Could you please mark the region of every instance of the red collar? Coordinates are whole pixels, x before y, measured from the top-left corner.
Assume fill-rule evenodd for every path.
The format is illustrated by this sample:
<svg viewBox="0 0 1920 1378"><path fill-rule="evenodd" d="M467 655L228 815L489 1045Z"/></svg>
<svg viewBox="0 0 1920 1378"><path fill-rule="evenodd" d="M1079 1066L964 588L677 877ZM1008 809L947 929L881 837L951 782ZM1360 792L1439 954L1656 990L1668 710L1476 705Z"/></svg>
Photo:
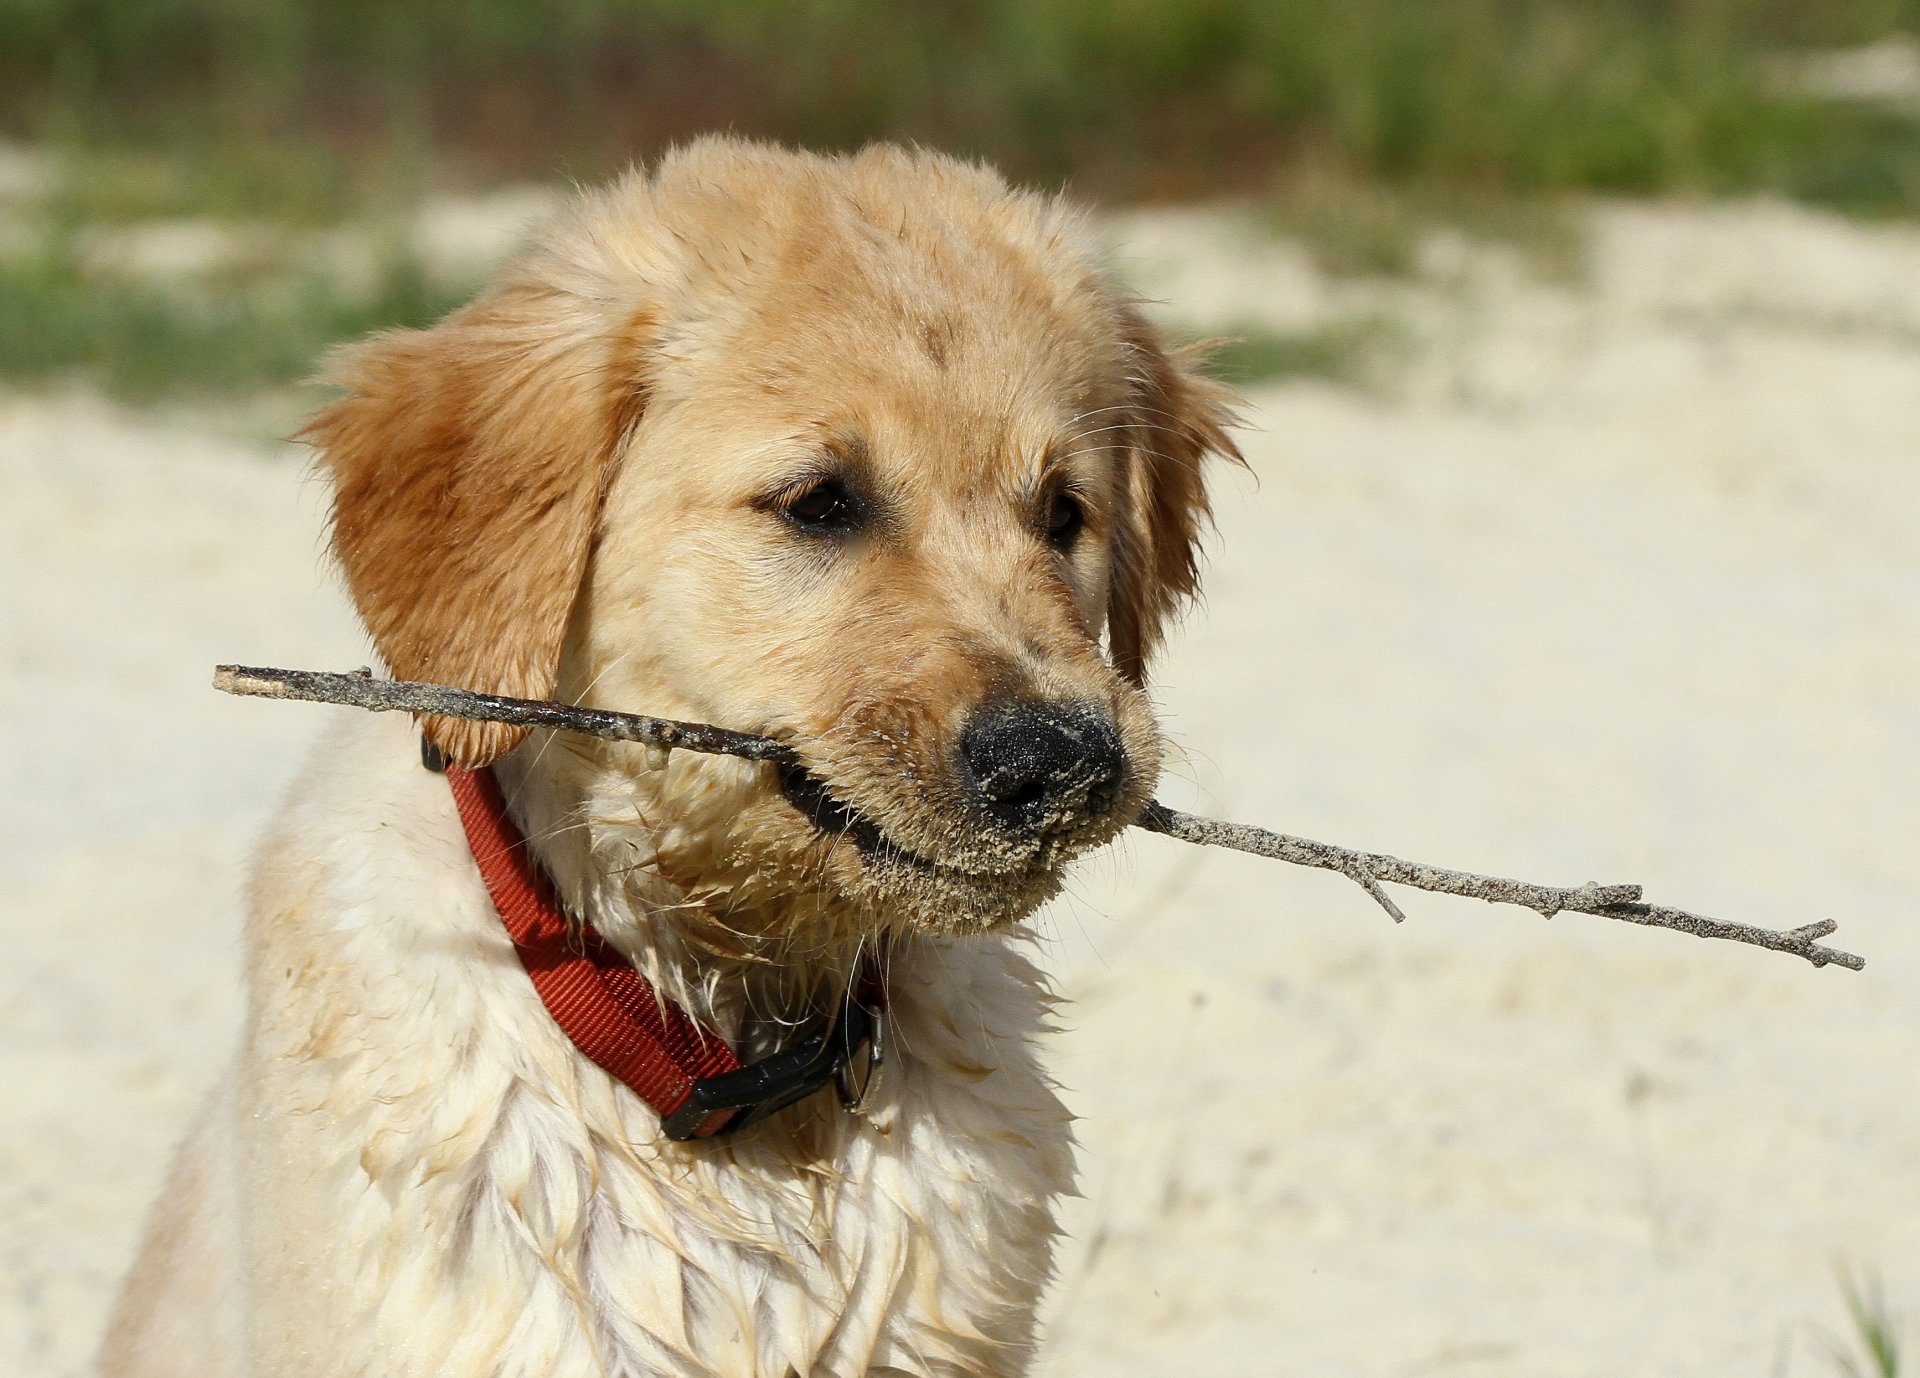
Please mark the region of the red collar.
<svg viewBox="0 0 1920 1378"><path fill-rule="evenodd" d="M848 1101L846 1070L864 1047L869 1053L869 1083L880 1061L883 1002L878 969L869 961L838 1019L786 1050L743 1067L725 1040L664 997L586 921L570 922L507 809L493 771L444 766L473 855L497 911L537 992L556 1023L581 1052L639 1095L660 1117L668 1138L708 1138L735 1131L836 1081ZM429 768L442 765L427 751Z"/></svg>

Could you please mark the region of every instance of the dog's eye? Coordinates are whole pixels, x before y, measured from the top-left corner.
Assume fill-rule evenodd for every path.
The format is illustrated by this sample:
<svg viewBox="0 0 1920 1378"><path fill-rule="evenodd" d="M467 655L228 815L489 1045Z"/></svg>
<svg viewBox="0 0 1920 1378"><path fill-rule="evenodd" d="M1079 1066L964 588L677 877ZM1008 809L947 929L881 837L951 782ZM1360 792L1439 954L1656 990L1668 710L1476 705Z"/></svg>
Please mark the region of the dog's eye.
<svg viewBox="0 0 1920 1378"><path fill-rule="evenodd" d="M1085 512L1080 500L1069 491L1061 490L1052 497L1047 514L1046 528L1047 540L1056 550L1067 551L1073 546L1085 522Z"/></svg>
<svg viewBox="0 0 1920 1378"><path fill-rule="evenodd" d="M854 499L838 481L822 480L813 484L783 506L783 513L790 522L806 530L841 531L851 529L857 522L858 510Z"/></svg>

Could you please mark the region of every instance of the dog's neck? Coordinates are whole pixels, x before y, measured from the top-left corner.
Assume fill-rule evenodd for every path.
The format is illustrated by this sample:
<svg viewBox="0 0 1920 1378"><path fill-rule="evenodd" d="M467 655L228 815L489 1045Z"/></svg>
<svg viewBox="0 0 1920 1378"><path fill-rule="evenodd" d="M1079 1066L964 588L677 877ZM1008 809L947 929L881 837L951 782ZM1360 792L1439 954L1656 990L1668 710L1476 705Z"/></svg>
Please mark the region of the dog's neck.
<svg viewBox="0 0 1920 1378"><path fill-rule="evenodd" d="M676 830L671 791L649 787L623 756L562 736L534 736L493 767L510 810L569 914L590 923L664 995L752 1056L773 1049L787 1030L806 1024L847 990L874 938L808 933L794 913L768 912L765 904L743 911L723 886L705 886L670 877L659 863L663 840Z"/></svg>

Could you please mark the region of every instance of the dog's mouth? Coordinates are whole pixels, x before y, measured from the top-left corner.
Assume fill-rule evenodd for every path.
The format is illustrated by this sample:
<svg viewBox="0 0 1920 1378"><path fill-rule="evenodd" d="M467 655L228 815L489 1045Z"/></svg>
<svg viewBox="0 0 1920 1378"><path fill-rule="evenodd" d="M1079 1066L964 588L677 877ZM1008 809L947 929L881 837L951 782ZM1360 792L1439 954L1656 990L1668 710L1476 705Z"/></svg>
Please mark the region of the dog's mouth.
<svg viewBox="0 0 1920 1378"><path fill-rule="evenodd" d="M964 810L950 810L935 833L953 844L936 851L918 850L893 838L878 820L835 792L830 782L791 760L776 769L780 795L811 827L816 837L856 861L861 878L847 877L848 897L884 902L893 914L918 914L929 927L950 931L978 931L1019 920L1057 892L1065 864L1112 833L1002 838L968 819Z"/></svg>
<svg viewBox="0 0 1920 1378"><path fill-rule="evenodd" d="M1023 882L1055 868L1062 857L1055 848L1035 847L1012 864L1002 866L970 864L958 858L937 859L898 842L871 817L833 793L828 783L795 762L779 767L781 795L823 836L850 840L864 861L884 867L897 867L951 883L973 885Z"/></svg>
<svg viewBox="0 0 1920 1378"><path fill-rule="evenodd" d="M925 869L940 869L937 864L895 842L870 818L831 793L826 783L797 763L787 763L778 768L782 796L821 833L831 836L842 835L850 839L864 856Z"/></svg>

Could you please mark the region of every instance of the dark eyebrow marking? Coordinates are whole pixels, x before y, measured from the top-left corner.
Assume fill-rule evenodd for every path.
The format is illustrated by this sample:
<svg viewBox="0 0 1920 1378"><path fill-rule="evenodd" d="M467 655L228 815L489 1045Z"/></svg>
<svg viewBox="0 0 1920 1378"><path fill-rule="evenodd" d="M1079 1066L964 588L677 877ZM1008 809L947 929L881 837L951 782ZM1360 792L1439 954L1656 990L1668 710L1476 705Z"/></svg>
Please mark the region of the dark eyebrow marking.
<svg viewBox="0 0 1920 1378"><path fill-rule="evenodd" d="M919 342L924 352L937 368L944 370L947 364L949 344L953 336L953 329L950 323L930 319L922 322L918 331Z"/></svg>

